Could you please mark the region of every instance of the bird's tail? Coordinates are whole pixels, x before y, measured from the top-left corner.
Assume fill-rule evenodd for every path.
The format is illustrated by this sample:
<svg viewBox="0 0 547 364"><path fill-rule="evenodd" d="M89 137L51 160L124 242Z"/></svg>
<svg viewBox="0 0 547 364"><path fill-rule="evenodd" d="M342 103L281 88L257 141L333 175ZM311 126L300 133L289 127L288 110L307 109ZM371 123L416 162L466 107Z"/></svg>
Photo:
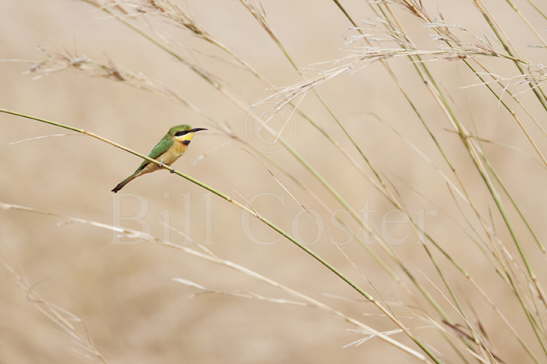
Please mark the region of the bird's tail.
<svg viewBox="0 0 547 364"><path fill-rule="evenodd" d="M116 193L120 190L127 184L137 177L139 175L137 174L136 173L131 175L125 179L117 185L111 190L112 192Z"/></svg>

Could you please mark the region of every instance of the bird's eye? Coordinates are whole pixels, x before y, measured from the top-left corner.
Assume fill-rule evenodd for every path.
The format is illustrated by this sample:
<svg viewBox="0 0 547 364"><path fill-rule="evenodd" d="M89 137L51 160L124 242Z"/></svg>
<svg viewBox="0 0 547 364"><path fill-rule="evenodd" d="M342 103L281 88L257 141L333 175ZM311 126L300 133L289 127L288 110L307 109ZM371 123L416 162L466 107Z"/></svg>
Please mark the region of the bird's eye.
<svg viewBox="0 0 547 364"><path fill-rule="evenodd" d="M189 131L179 131L175 133L175 136L180 136L184 135Z"/></svg>

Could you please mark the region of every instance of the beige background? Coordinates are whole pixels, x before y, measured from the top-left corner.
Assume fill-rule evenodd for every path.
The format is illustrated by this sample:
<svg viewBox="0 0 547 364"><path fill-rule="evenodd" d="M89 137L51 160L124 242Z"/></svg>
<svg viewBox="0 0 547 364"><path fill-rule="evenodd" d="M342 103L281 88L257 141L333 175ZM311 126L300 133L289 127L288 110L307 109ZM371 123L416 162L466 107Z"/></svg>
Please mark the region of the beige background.
<svg viewBox="0 0 547 364"><path fill-rule="evenodd" d="M109 363L253 363L412 362L410 357L375 339L357 347L342 348L362 336L343 321L316 309L213 294L192 296L198 290L170 281L178 276L220 291L253 291L269 297L289 297L237 272L146 242L117 243L111 232L77 224L62 224L62 219L12 211L0 211L0 257L31 284L33 292L81 317L93 341ZM229 124L236 133L287 169L355 229L334 199L282 148L258 132L252 120L187 69L120 24L80 1L2 0L0 6L0 106L79 126L146 153L171 125L181 123L207 127L206 119L165 97L73 71L55 73L37 80L24 73L33 64L9 60L41 60L44 50L89 56L145 75L178 91L214 118ZM503 311L511 316L518 331L539 351L513 297L460 227L466 224L438 173L389 129L394 127L446 170L428 137L379 63L342 76L317 89L379 169L397 185L411 213L425 216L425 227L482 284ZM145 229L180 244L192 245L183 236L165 231L161 217L169 216L171 224L220 255L326 302L376 328L388 330L395 327L316 262L253 220L247 227L245 217L237 208L170 174L161 171L130 183L119 197L123 216L131 216L145 205ZM63 136L11 144L22 139L65 132L28 120L0 115L1 201L107 223L115 222L115 197L109 190L140 163L138 158L82 136ZM187 155L174 166L242 201L253 202L253 208L310 244L313 248L406 318L416 306L435 314L405 283L395 283L354 240L342 246L357 268L351 265L332 242L348 239L318 202L270 166L281 182L319 219L302 212L299 205L269 173L265 163L213 129L196 137ZM459 114L480 136L496 142L483 146L541 239L546 237L545 170L511 118L482 87L462 88L477 82L460 62L436 61L430 65L455 102ZM370 224L386 237L419 278L440 282L408 225L382 223L396 217L385 200L306 122L295 116L282 134L356 209L368 211ZM72 340L39 312L7 270L0 270L0 363L88 363ZM345 40L351 33L348 23L329 1L267 1L262 1L273 29L308 76L328 66L317 64L347 55ZM180 1L206 29L280 88L301 80L252 17L234 0ZM446 131L450 124L405 59L392 63L406 90L411 94L449 154L483 215L491 209L496 232L514 254L510 239L478 174L456 136ZM223 84L251 105L275 91L225 61L228 56L184 31L152 20L150 26L184 56L215 74ZM440 260L465 304L473 304L500 356L510 363L523 356L520 346L510 341L505 327L455 270ZM545 50L529 47L538 43L502 1L487 1L522 56L536 63L546 62ZM441 10L448 23L464 26L473 34L494 39L470 1L424 1L431 13ZM358 154L311 94L300 104L361 164ZM448 360L459 361L428 323L412 317L404 321ZM520 222L516 224L540 277L545 282L545 256L540 255ZM399 13L410 33L425 45L433 45L422 26L400 8ZM545 114L525 86L515 85L529 111L545 126ZM360 22L373 18L363 1L343 1ZM489 59L484 61L503 77L517 75L512 63ZM534 25L544 31L545 25L523 0L517 2ZM545 153L547 141L527 118L527 125ZM271 124L279 130L290 115L285 110ZM141 229L142 224L122 219L121 225ZM269 104L256 107L257 114L269 111ZM410 345L402 335L393 336Z"/></svg>

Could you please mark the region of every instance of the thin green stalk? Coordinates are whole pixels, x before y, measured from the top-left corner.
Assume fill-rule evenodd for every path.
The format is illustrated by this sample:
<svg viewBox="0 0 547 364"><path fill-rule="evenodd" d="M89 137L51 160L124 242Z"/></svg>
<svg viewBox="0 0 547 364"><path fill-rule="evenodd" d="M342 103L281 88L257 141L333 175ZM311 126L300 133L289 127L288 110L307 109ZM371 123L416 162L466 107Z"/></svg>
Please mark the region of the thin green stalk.
<svg viewBox="0 0 547 364"><path fill-rule="evenodd" d="M505 184L500 178L498 174L491 163L487 160L485 160L486 166L490 171L492 175L496 181L502 189L504 193L507 197L526 226L531 235L541 251L544 255L547 252L545 247L538 237L526 218L525 218L524 214L510 193ZM543 301L545 305L544 295L542 294Z"/></svg>
<svg viewBox="0 0 547 364"><path fill-rule="evenodd" d="M534 0L527 0L531 7L546 20L547 20L547 16L540 8L535 2Z"/></svg>

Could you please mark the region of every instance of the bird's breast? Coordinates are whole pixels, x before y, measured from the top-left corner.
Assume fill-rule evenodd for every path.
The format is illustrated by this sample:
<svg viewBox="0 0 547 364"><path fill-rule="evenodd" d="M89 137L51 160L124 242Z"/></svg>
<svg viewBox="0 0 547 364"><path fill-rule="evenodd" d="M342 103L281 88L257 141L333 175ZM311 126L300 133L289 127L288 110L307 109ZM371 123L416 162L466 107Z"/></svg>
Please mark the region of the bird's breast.
<svg viewBox="0 0 547 364"><path fill-rule="evenodd" d="M183 142L175 141L171 147L162 155L161 160L164 163L169 165L176 161L186 150L187 146L182 143Z"/></svg>

